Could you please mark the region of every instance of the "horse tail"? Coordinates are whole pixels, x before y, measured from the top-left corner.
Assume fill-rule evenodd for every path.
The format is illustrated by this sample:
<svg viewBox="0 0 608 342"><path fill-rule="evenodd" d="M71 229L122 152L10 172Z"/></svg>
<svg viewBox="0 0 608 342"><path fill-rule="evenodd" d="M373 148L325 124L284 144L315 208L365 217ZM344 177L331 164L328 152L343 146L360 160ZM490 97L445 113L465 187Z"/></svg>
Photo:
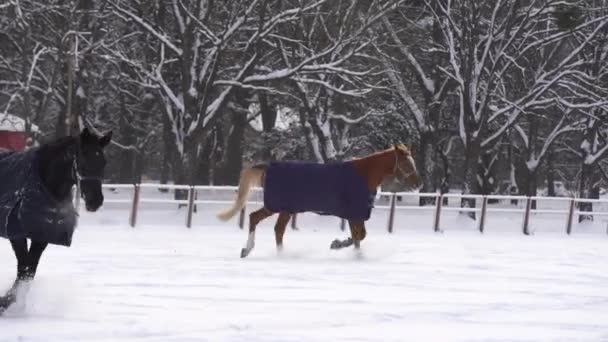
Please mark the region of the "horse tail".
<svg viewBox="0 0 608 342"><path fill-rule="evenodd" d="M245 206L251 187L258 185L261 185L265 170L265 165L258 165L245 169L241 172L237 197L232 207L216 215L222 221L226 221L230 219L240 211Z"/></svg>

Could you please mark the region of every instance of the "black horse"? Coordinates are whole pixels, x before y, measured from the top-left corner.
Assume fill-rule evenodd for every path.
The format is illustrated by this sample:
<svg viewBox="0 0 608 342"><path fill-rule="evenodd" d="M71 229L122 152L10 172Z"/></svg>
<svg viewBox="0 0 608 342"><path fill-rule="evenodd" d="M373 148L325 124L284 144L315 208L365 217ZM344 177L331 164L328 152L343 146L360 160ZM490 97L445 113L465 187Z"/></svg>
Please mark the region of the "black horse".
<svg viewBox="0 0 608 342"><path fill-rule="evenodd" d="M74 229L77 221L77 214L73 204L72 190L74 185L79 183L87 211L95 211L103 205L102 182L106 162L103 150L111 141L112 131L102 137L98 137L85 128L79 136L60 138L47 144L21 152L9 152L0 154L0 236L9 239L17 260L17 276L15 282L5 295L0 298L0 314L17 301L17 295L21 289L25 289L36 273L40 258L48 244L70 246ZM31 242L28 249L28 238Z"/></svg>

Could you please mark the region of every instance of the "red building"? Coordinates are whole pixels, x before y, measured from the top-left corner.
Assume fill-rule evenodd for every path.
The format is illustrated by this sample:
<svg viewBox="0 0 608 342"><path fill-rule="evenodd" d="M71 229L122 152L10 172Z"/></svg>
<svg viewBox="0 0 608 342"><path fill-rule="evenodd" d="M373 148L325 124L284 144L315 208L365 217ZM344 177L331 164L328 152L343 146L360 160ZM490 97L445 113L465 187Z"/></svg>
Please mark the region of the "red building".
<svg viewBox="0 0 608 342"><path fill-rule="evenodd" d="M28 145L28 137L25 131L25 120L13 115L7 114L6 115L0 114L0 149L6 149L16 151L23 151ZM31 131L34 133L38 132L38 127L32 124Z"/></svg>

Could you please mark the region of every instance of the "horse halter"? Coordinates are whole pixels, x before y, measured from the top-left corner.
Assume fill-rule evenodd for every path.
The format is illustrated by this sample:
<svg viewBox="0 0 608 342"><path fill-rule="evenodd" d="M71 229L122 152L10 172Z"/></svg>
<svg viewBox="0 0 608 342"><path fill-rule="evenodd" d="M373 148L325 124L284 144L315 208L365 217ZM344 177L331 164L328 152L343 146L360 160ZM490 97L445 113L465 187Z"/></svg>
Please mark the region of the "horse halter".
<svg viewBox="0 0 608 342"><path fill-rule="evenodd" d="M399 152L396 148L395 150L395 161L393 171L393 176L400 184L401 182L397 176L398 171L402 174L404 179L406 179L413 175L416 171L407 172L400 166L399 159Z"/></svg>
<svg viewBox="0 0 608 342"><path fill-rule="evenodd" d="M81 155L82 153L80 147L80 142L77 145L77 152L73 154L72 173L73 178L78 185L83 181L102 181L103 179L101 176L85 175L83 171L80 166Z"/></svg>

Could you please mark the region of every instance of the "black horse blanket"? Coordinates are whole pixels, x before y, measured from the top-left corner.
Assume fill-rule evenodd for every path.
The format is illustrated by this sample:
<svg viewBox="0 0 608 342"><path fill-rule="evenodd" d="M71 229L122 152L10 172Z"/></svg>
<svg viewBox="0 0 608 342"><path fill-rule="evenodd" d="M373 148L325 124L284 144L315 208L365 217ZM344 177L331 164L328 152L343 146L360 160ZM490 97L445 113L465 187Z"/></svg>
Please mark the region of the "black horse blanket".
<svg viewBox="0 0 608 342"><path fill-rule="evenodd" d="M39 149L35 148L22 152L0 152L0 237L11 239L29 238L33 240L53 244L67 246L71 245L72 237L77 221L77 214L74 208L71 197L63 202L58 202L49 192L43 184L40 176L38 160Z"/></svg>
<svg viewBox="0 0 608 342"><path fill-rule="evenodd" d="M269 211L294 213L305 212L313 212L323 215L334 215L345 219L362 220L368 220L370 216L375 194L370 192L366 179L358 174L353 166L352 162L346 162L330 164L324 164L297 162L272 162L267 166L264 183L264 205Z"/></svg>

